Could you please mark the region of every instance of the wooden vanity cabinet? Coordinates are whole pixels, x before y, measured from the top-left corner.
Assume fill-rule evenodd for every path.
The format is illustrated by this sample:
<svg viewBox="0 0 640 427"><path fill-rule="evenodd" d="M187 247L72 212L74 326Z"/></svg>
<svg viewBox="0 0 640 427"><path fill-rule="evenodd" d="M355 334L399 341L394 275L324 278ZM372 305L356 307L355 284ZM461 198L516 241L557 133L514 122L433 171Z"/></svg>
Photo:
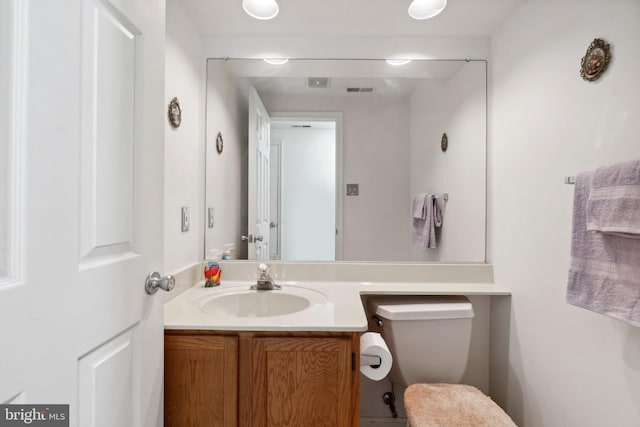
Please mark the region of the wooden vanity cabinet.
<svg viewBox="0 0 640 427"><path fill-rule="evenodd" d="M238 341L237 337L206 335L181 335L165 334L164 349L165 366L164 373L164 399L165 427L236 426L237 422Z"/></svg>
<svg viewBox="0 0 640 427"><path fill-rule="evenodd" d="M195 426L292 427L306 426L350 427L359 425L359 333L305 332L235 332L165 330L165 426ZM205 410L201 408L208 403L212 406ZM208 393L204 397L197 393ZM208 347L211 354L206 355ZM235 417L231 415L235 408Z"/></svg>

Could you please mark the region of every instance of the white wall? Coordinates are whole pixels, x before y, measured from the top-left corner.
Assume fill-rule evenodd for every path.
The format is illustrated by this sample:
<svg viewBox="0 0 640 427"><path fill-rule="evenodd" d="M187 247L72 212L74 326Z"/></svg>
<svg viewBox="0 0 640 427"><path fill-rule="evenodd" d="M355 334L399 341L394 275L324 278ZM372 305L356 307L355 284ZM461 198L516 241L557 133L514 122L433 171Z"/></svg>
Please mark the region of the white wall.
<svg viewBox="0 0 640 427"><path fill-rule="evenodd" d="M0 94L4 101L0 105L0 138L3 142L0 146L0 278L8 274L7 268L9 239L8 228L8 217L10 205L9 200L9 167L12 163L8 161L10 155L9 148L11 139L12 123L11 105L13 96L11 92L12 85L11 67L12 61L4 60L0 62ZM14 28L12 26L10 17L12 13L10 2L0 2L0 57L9 59L12 55L12 48Z"/></svg>
<svg viewBox="0 0 640 427"><path fill-rule="evenodd" d="M493 324L492 396L503 404L519 426L640 426L640 329L565 303L570 246L573 187L562 183L563 177L603 165L640 157L640 54L640 1L593 1L530 1L496 33L492 44L490 162L490 262L494 263L496 283L512 288L511 313ZM580 59L595 37L603 38L612 44L613 60L607 73L596 83L584 82L579 75ZM496 316L507 312L503 303L493 307ZM505 326L509 328L509 340L497 340Z"/></svg>
<svg viewBox="0 0 640 427"><path fill-rule="evenodd" d="M409 230L406 225L409 212L408 164L409 152L409 103L407 97L385 97L363 94L348 96L322 96L280 95L267 93L260 96L269 112L303 112L310 111L343 113L343 170L344 184L359 183L359 196L345 196L347 190L343 189L343 259L350 261L376 260L405 261L409 258L408 242L410 238Z"/></svg>
<svg viewBox="0 0 640 427"><path fill-rule="evenodd" d="M467 262L485 262L486 150L486 72L485 61L467 62L460 71L448 81L426 82L416 89L411 96L410 139L410 198L422 193L448 193L450 199L444 204L443 223L435 250L411 247L411 261ZM443 132L448 136L449 146L446 152L441 151L440 143Z"/></svg>
<svg viewBox="0 0 640 427"><path fill-rule="evenodd" d="M167 120L165 124L165 251L165 272L172 273L179 271L202 258L203 238L203 222L204 142L205 69L204 50L201 40L180 4L180 0L166 0L166 71L165 94L166 106L174 96L179 99L182 110L182 125L176 129L171 128ZM188 232L181 232L181 210L183 206L191 208L191 226Z"/></svg>
<svg viewBox="0 0 640 427"><path fill-rule="evenodd" d="M336 176L336 147L335 128L271 128L271 144L278 143L281 148L281 218L279 224L281 235L280 245L281 257L286 260L335 260ZM271 191L277 190L272 187Z"/></svg>
<svg viewBox="0 0 640 427"><path fill-rule="evenodd" d="M207 151L206 192L207 208L214 207L214 228L206 228L207 253L223 251L224 244L234 243L236 248L236 258L246 259L246 243L241 242L241 236L247 232L247 137L248 113L247 100L240 95L220 61L209 61L207 80L207 120L206 137ZM216 150L216 138L220 131L224 141L223 153L219 154Z"/></svg>

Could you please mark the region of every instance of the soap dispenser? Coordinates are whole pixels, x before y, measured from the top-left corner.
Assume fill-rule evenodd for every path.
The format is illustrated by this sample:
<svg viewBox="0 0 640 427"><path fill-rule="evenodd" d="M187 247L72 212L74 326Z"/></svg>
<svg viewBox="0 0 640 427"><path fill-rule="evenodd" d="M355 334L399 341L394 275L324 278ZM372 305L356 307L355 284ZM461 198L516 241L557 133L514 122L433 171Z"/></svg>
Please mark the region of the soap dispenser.
<svg viewBox="0 0 640 427"><path fill-rule="evenodd" d="M233 243L229 243L224 245L224 250L222 253L222 260L229 260L233 259L233 250L235 249L235 245Z"/></svg>

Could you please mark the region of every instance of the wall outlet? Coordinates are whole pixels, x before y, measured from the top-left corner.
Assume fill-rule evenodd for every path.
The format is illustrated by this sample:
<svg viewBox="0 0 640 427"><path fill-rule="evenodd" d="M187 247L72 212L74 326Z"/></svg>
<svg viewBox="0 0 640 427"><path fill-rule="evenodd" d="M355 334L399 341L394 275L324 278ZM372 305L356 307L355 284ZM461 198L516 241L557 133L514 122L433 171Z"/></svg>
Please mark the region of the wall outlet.
<svg viewBox="0 0 640 427"><path fill-rule="evenodd" d="M359 184L346 184L346 195L349 196L358 196L359 194Z"/></svg>
<svg viewBox="0 0 640 427"><path fill-rule="evenodd" d="M208 228L213 228L214 226L214 209L213 207L209 207L208 210Z"/></svg>
<svg viewBox="0 0 640 427"><path fill-rule="evenodd" d="M190 215L189 208L187 207L182 207L182 211L181 232L185 232L189 231L190 225Z"/></svg>

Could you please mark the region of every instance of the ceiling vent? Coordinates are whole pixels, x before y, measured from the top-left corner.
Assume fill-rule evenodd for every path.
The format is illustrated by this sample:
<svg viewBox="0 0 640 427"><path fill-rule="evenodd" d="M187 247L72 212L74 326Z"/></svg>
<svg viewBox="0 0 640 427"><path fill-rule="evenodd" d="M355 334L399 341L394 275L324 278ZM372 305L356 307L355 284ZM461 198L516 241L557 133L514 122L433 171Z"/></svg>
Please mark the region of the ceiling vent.
<svg viewBox="0 0 640 427"><path fill-rule="evenodd" d="M372 93L374 92L374 88L370 87L349 87L345 90L349 93Z"/></svg>
<svg viewBox="0 0 640 427"><path fill-rule="evenodd" d="M309 125L291 125L292 128L310 128L313 126Z"/></svg>
<svg viewBox="0 0 640 427"><path fill-rule="evenodd" d="M328 88L329 84L329 78L323 77L309 77L308 80L308 87L311 88Z"/></svg>

